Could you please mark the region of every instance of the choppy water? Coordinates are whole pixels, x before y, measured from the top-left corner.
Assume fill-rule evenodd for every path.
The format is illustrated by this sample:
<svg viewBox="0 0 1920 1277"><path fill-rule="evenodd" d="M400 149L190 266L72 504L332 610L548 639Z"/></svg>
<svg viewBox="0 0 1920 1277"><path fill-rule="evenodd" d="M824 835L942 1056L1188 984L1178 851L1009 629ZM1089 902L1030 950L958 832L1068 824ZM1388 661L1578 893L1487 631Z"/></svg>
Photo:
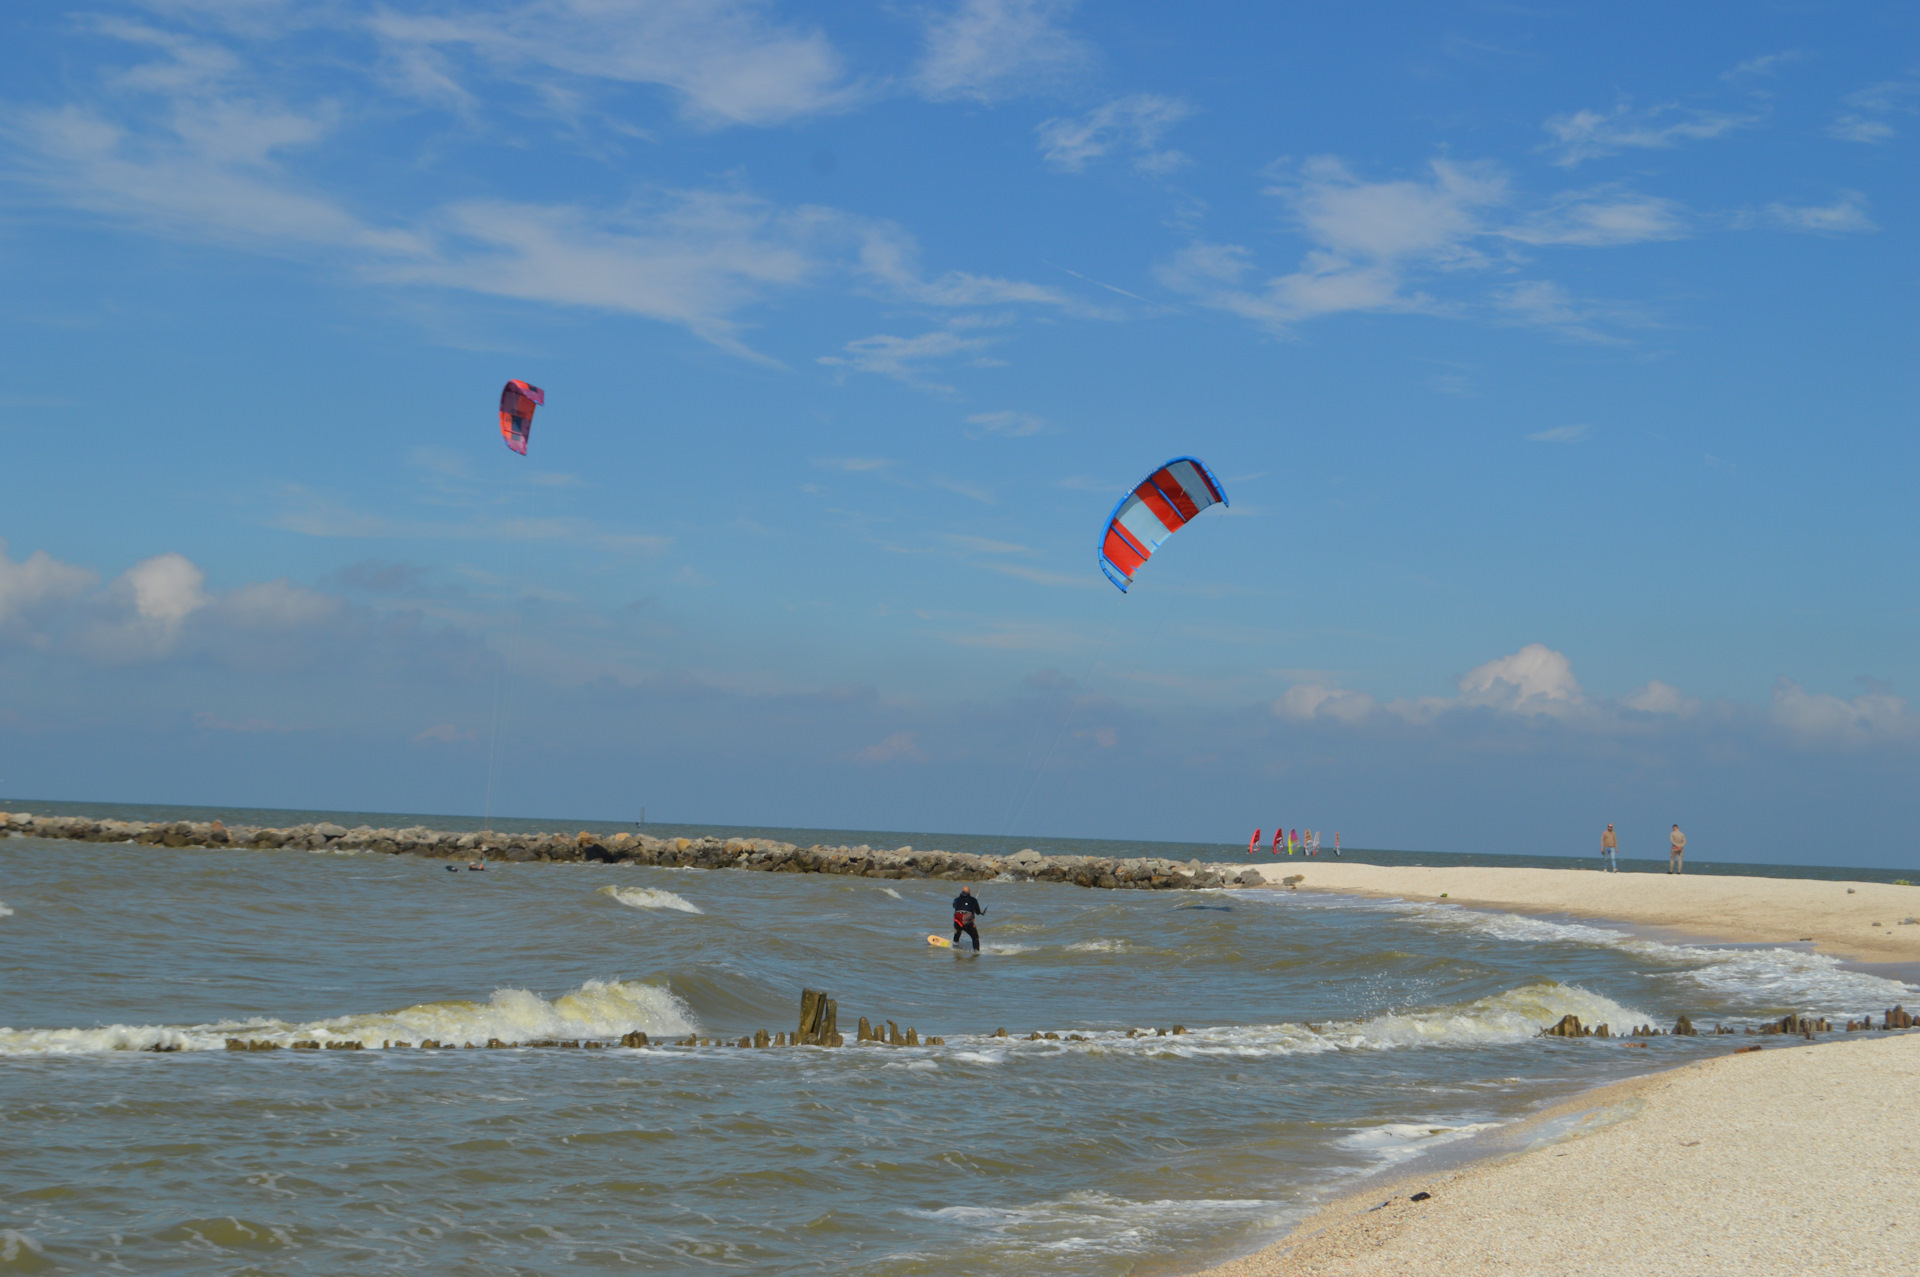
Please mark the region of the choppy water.
<svg viewBox="0 0 1920 1277"><path fill-rule="evenodd" d="M1532 1036L1565 1012L1614 1024L1872 1012L1914 996L1909 986L1799 950L1674 947L1608 929L1433 906L1285 894L1100 892L1047 884L985 884L987 952L978 958L925 945L947 919L951 884L591 865L509 865L450 875L436 862L386 856L138 848L10 838L0 844L0 1268L49 1271L551 1273L731 1269L769 1272L1153 1274L1250 1247L1358 1173L1467 1136L1583 1087L1733 1048L1733 1038L1655 1039L1647 1050ZM486 1040L791 1030L802 985L830 990L846 1029L863 1013L948 1038L933 1048L225 1052L225 1037ZM1083 1035L1085 1041L1030 1042L987 1037L996 1027ZM1178 1024L1191 1034L1127 1038L1126 1029Z"/></svg>

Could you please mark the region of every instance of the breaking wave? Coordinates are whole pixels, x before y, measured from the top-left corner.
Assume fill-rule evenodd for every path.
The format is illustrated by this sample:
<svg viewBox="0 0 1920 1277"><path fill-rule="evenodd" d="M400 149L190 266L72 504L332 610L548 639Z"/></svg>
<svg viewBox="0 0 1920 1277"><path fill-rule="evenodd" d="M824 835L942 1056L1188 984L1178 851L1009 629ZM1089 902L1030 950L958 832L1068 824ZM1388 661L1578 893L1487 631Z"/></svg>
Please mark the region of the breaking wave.
<svg viewBox="0 0 1920 1277"><path fill-rule="evenodd" d="M0 901L0 918L4 918L13 915L14 911L6 905L4 901Z"/></svg>
<svg viewBox="0 0 1920 1277"><path fill-rule="evenodd" d="M390 1012L345 1016L305 1023L257 1019L188 1026L112 1025L89 1028L0 1030L0 1055L84 1054L157 1048L186 1051L223 1050L230 1036L287 1045L295 1041L360 1041L371 1048L390 1040L411 1044L430 1039L443 1042L484 1044L490 1037L510 1044L557 1038L616 1038L636 1029L654 1036L687 1034L696 1031L695 1017L685 1003L665 989L644 983L589 980L573 991L548 1000L524 989L499 989L484 1003L463 1000L425 1003Z"/></svg>
<svg viewBox="0 0 1920 1277"><path fill-rule="evenodd" d="M624 906L649 910L667 909L694 914L703 914L704 910L678 895L669 891L640 887L621 887L609 885L599 888L597 894L608 896Z"/></svg>
<svg viewBox="0 0 1920 1277"><path fill-rule="evenodd" d="M1485 1122L1460 1124L1395 1122L1362 1128L1337 1141L1340 1146L1366 1154L1375 1161L1391 1164L1408 1160L1434 1147L1454 1142L1497 1127L1501 1123Z"/></svg>
<svg viewBox="0 0 1920 1277"><path fill-rule="evenodd" d="M1037 1041L1022 1036L1000 1039L977 1037L951 1039L958 1049L947 1058L980 1063L1002 1063L1010 1052L1087 1052L1122 1055L1249 1058L1358 1050L1390 1050L1414 1048L1473 1048L1529 1041L1566 1014L1575 1014L1587 1025L1608 1024L1617 1034L1654 1017L1576 986L1545 982L1466 1002L1424 1010L1394 1012L1357 1020L1195 1028L1176 1035L1151 1030L1088 1030Z"/></svg>
<svg viewBox="0 0 1920 1277"><path fill-rule="evenodd" d="M1914 988L1898 980L1846 968L1839 958L1797 949L1669 944L1598 926L1558 922L1512 914L1421 903L1403 903L1392 907L1440 927L1465 929L1507 941L1582 944L1617 949L1675 969L1663 973L1665 977L1711 993L1740 999L1760 1008L1816 1009L1830 1013L1837 1008L1848 1014L1864 1014L1912 997Z"/></svg>

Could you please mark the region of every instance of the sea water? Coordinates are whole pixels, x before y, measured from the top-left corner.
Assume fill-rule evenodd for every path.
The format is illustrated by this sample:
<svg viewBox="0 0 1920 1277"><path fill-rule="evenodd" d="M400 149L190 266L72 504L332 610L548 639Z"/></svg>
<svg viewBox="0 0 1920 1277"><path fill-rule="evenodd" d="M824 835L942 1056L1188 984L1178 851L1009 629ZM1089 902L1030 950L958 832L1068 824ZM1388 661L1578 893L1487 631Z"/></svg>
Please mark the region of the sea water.
<svg viewBox="0 0 1920 1277"><path fill-rule="evenodd" d="M982 884L984 953L931 948L928 933L948 934L950 882L530 863L448 874L442 862L384 855L153 848L9 838L0 845L0 1271L578 1273L608 1271L1117 1274L1181 1271L1255 1246L1364 1173L1464 1141L1583 1088L1731 1050L1743 1037L1654 1038L1645 1049L1535 1035L1566 1012L1614 1026L1757 1021L1795 1011L1843 1019L1914 999L1909 984L1798 949L1666 944L1614 928L1431 905L1271 891L1127 892L1001 881ZM859 1015L946 1038L942 1046L750 1050L658 1044L794 1029L801 987L827 990L849 1038ZM650 1048L226 1052L225 1039L485 1042L617 1037L637 1028ZM327 814L344 824L451 824L447 820ZM1101 855L1152 849L1076 843Z"/></svg>

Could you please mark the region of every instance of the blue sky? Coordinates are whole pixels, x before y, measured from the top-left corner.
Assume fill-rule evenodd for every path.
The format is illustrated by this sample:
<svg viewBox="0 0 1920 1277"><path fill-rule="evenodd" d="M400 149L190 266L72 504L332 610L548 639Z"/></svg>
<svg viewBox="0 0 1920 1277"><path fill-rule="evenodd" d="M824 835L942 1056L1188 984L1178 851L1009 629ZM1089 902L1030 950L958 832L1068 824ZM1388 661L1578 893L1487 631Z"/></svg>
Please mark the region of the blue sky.
<svg viewBox="0 0 1920 1277"><path fill-rule="evenodd" d="M1507 5L1167 6L994 0L853 6L544 0L474 5L161 1L9 10L14 72L0 96L0 242L9 456L0 520L0 793L479 812L497 726L496 812L681 820L1231 840L1276 822L1337 828L1362 846L1584 852L1610 818L1649 848L1678 819L1708 857L1909 864L1918 717L1913 513L1920 15L1903 5L1519 7ZM1173 539L1123 598L1094 566L1097 531L1121 488L1180 454L1204 457L1233 499ZM501 446L492 410L508 376L546 388L528 459Z"/></svg>

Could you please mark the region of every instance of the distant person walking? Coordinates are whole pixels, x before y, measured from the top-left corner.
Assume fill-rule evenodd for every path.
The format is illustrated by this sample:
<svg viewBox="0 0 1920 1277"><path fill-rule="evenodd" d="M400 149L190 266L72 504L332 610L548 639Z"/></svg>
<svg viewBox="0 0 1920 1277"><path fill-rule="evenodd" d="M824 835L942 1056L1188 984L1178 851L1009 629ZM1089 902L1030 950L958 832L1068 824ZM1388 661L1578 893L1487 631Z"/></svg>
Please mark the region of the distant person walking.
<svg viewBox="0 0 1920 1277"><path fill-rule="evenodd" d="M1601 838L1601 853L1605 872L1617 872L1617 838L1613 824L1609 822Z"/></svg>
<svg viewBox="0 0 1920 1277"><path fill-rule="evenodd" d="M1677 823L1672 826L1670 837L1670 859L1668 873L1673 874L1679 874L1683 873L1682 864L1683 855L1686 845L1686 838Z"/></svg>
<svg viewBox="0 0 1920 1277"><path fill-rule="evenodd" d="M980 949L980 938L975 924L977 915L984 913L984 906L972 894L969 887L963 886L960 893L952 903L954 928L953 943L957 945L963 933L971 938L973 951L977 953Z"/></svg>

